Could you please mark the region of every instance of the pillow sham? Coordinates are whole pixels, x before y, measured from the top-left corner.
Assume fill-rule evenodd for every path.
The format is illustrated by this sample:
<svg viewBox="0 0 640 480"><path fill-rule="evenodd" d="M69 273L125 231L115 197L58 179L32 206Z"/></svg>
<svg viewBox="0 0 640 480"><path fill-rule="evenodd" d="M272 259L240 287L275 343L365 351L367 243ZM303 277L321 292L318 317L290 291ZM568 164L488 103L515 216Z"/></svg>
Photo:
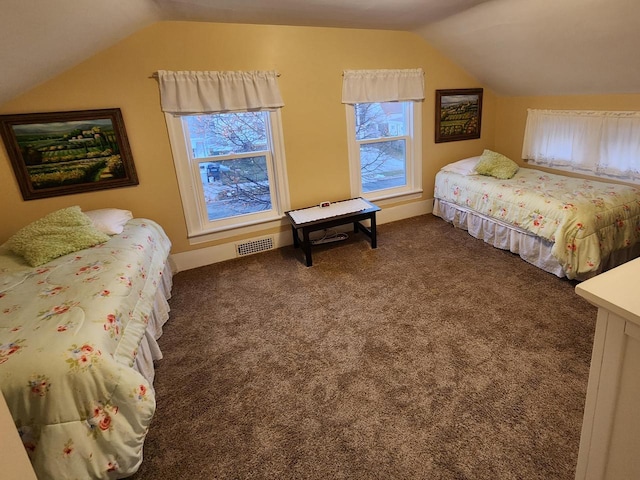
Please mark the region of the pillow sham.
<svg viewBox="0 0 640 480"><path fill-rule="evenodd" d="M477 174L476 170L476 166L479 161L481 157L479 156L475 156L454 162L444 166L440 170L456 173L463 175L472 175Z"/></svg>
<svg viewBox="0 0 640 480"><path fill-rule="evenodd" d="M502 154L485 149L476 167L476 172L482 175L492 176L501 179L511 179L519 169L519 166L512 160Z"/></svg>
<svg viewBox="0 0 640 480"><path fill-rule="evenodd" d="M90 218L94 227L100 231L108 235L114 235L122 233L125 224L133 218L132 212L128 210L109 208L100 209L85 211L83 213Z"/></svg>
<svg viewBox="0 0 640 480"><path fill-rule="evenodd" d="M36 267L64 255L105 242L110 238L107 234L101 232L94 227L90 219L81 210L79 206L74 206L55 211L41 218L22 228L7 241L6 246L13 252L23 257L29 265Z"/></svg>

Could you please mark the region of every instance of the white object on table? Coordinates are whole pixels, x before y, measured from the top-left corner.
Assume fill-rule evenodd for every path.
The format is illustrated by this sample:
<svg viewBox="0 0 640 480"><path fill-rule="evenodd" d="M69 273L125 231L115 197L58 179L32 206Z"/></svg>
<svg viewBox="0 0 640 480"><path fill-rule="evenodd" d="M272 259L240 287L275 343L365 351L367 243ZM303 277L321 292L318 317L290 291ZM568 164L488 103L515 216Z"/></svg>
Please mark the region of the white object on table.
<svg viewBox="0 0 640 480"><path fill-rule="evenodd" d="M320 206L305 208L298 210L294 210L289 212L290 215L297 224L313 221L365 210L371 207L371 205L360 198L353 199L332 203L327 207L320 207Z"/></svg>

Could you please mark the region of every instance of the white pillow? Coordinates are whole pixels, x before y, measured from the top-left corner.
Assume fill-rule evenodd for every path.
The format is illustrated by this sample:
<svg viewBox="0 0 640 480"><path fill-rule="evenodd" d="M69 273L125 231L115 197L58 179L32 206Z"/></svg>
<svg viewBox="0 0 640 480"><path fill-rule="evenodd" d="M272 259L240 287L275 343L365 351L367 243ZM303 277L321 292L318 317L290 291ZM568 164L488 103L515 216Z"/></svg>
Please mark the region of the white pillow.
<svg viewBox="0 0 640 480"><path fill-rule="evenodd" d="M477 174L475 168L479 161L482 156L476 156L461 160L444 166L440 170L456 173L463 175L473 175Z"/></svg>
<svg viewBox="0 0 640 480"><path fill-rule="evenodd" d="M95 228L104 233L110 235L114 235L122 233L125 224L133 218L132 212L128 210L117 209L113 208L108 208L104 209L99 209L82 212L90 218Z"/></svg>

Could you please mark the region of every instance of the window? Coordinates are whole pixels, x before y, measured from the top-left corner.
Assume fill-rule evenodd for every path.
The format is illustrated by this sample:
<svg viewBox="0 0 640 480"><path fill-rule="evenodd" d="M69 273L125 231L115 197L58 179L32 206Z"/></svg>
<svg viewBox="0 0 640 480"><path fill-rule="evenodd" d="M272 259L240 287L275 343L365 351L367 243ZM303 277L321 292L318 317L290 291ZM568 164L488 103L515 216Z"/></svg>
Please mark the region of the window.
<svg viewBox="0 0 640 480"><path fill-rule="evenodd" d="M170 126L172 147L190 236L278 220L288 206L284 160L282 150L274 147L282 144L279 111L252 111L180 116L167 115L167 121Z"/></svg>
<svg viewBox="0 0 640 480"><path fill-rule="evenodd" d="M373 198L390 197L420 191L421 167L420 143L415 141L416 124L420 124L419 110L415 113L413 102L375 102L347 105L348 117L348 134L350 149L352 195Z"/></svg>
<svg viewBox="0 0 640 480"><path fill-rule="evenodd" d="M529 109L528 114L522 156L533 164L566 170L613 178L640 183L640 112L576 111L548 110L539 110Z"/></svg>
<svg viewBox="0 0 640 480"><path fill-rule="evenodd" d="M158 71L162 108L165 114L189 236L193 243L212 240L279 226L289 205L288 190L281 124L280 108L284 105L278 89L276 72L178 72Z"/></svg>
<svg viewBox="0 0 640 480"><path fill-rule="evenodd" d="M361 196L374 200L412 194L421 192L422 163L421 146L421 107L415 103L424 98L423 72L419 69L413 70L379 70L345 71L343 86L343 102L346 106L352 197Z"/></svg>

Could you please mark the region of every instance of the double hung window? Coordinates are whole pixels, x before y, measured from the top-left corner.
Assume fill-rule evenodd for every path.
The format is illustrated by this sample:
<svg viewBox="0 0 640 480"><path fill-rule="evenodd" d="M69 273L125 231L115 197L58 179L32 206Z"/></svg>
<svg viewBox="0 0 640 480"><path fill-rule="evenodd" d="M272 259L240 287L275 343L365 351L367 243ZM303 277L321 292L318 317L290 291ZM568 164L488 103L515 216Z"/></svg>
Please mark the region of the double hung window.
<svg viewBox="0 0 640 480"><path fill-rule="evenodd" d="M361 191L356 194L373 195L377 192L385 192L400 191L404 190L412 183L413 171L413 106L412 102L376 102L353 105L354 125L350 132L357 147L356 154L353 163L356 168L353 176L360 179L360 187Z"/></svg>
<svg viewBox="0 0 640 480"><path fill-rule="evenodd" d="M346 105L352 196L361 196L371 199L380 199L421 192L421 107L415 102L423 98L423 75L421 70L375 70L371 71L346 71L343 88L343 101Z"/></svg>
<svg viewBox="0 0 640 480"><path fill-rule="evenodd" d="M270 222L279 222L289 205L279 109L270 105L280 103L278 91L275 102L264 100L264 95L260 96L259 105L253 104L254 98L243 98L244 92L240 92L240 100L233 99L224 104L200 105L176 113L165 111L184 210L190 238L233 230L235 235L240 229ZM223 76L216 75L212 86L217 88L217 92L205 92L217 97L229 86L240 85L252 87L260 83L260 75L256 81L253 73L248 77L240 72L227 72ZM183 99L169 90L166 97ZM212 72L206 72L205 79L210 81ZM234 82L224 83L230 76ZM200 81L196 88L202 88Z"/></svg>

